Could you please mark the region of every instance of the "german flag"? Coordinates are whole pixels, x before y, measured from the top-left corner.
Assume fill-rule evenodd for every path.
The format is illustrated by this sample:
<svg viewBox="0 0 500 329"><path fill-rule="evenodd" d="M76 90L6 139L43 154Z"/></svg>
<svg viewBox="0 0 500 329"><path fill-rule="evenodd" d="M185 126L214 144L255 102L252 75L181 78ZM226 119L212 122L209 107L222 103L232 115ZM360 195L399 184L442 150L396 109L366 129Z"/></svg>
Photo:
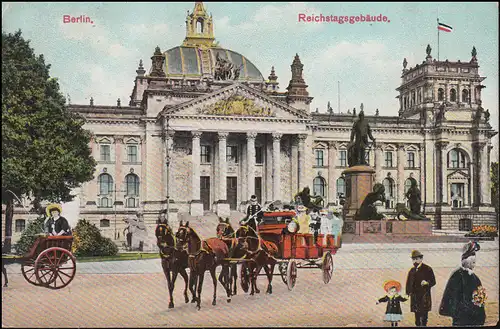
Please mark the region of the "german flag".
<svg viewBox="0 0 500 329"><path fill-rule="evenodd" d="M446 32L452 32L453 30L454 29L450 26L442 23L438 23L438 30Z"/></svg>

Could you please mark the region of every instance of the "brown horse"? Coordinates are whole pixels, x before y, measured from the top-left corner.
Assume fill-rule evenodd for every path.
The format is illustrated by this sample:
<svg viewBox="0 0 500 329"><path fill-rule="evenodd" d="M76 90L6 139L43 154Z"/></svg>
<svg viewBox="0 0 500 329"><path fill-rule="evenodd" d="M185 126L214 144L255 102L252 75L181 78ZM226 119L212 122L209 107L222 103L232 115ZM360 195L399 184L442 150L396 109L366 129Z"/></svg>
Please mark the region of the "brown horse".
<svg viewBox="0 0 500 329"><path fill-rule="evenodd" d="M189 256L188 263L190 270L190 289L194 296L197 302L197 307L199 311L201 307L201 297L204 275L207 270L211 273L214 289L212 305L216 305L216 292L217 290L216 267L223 264L225 258L229 257L229 249L223 241L217 238L210 238L203 241L198 235L189 225L189 220L184 226L181 220L176 236L178 245L187 246L187 251ZM227 294L227 301L231 302L231 295L228 283L227 274L221 282L225 289Z"/></svg>
<svg viewBox="0 0 500 329"><path fill-rule="evenodd" d="M177 276L179 272L184 279L185 283L184 295L186 304L189 302L187 291L188 287L188 276L186 270L188 266L188 256L187 251L176 248L176 240L170 227L166 224L161 223L156 226L155 234L157 239L157 246L159 247L162 267L166 278L170 296L169 308L174 308L173 296L173 292ZM195 301L193 297L193 302Z"/></svg>
<svg viewBox="0 0 500 329"><path fill-rule="evenodd" d="M218 238L225 242L229 249L229 258L238 259L242 259L246 257L248 253L247 251L236 237L236 233L229 222L229 218L226 218L226 221L219 217L219 224L217 225L216 232ZM226 276L230 270L229 277L229 282L228 282L231 295L237 295L237 264L226 260L223 264L223 268L221 273L221 277L223 272Z"/></svg>
<svg viewBox="0 0 500 329"><path fill-rule="evenodd" d="M274 268L278 261L273 256L278 253L278 247L273 243L268 241L262 240L256 231L250 226L241 226L236 232L237 239L244 240L243 244L246 246L249 253L248 258L252 260L248 265L244 264L241 266L248 266L250 274L251 288L250 296L254 294L254 292L261 293L257 286L256 281L257 277L262 269L264 267L268 280L268 284L267 293L272 294L272 283Z"/></svg>

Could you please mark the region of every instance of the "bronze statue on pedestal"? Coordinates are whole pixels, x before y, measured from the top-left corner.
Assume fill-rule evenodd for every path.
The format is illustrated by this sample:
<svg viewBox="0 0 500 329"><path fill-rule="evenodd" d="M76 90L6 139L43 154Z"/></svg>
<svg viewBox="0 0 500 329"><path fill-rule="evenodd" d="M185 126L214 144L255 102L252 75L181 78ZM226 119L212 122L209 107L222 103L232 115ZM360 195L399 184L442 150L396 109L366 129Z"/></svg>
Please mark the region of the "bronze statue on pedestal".
<svg viewBox="0 0 500 329"><path fill-rule="evenodd" d="M348 163L349 167L360 165L370 165L366 162L365 155L365 150L369 144L368 136L375 144L375 139L372 134L370 126L364 117L363 104L361 104L361 110L359 114L359 119L354 123L353 128L351 134L350 142L348 146Z"/></svg>

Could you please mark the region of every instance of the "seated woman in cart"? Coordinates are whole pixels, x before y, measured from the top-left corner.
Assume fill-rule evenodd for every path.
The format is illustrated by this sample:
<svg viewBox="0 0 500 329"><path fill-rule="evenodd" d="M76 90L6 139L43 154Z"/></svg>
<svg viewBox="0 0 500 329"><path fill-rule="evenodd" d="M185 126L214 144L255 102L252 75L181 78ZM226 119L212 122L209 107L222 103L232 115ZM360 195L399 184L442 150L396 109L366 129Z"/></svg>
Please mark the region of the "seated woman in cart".
<svg viewBox="0 0 500 329"><path fill-rule="evenodd" d="M62 209L61 205L57 204L52 204L46 207L46 213L49 218L44 225L44 229L46 234L52 236L68 236L72 235L71 229L67 220L67 219L61 216Z"/></svg>

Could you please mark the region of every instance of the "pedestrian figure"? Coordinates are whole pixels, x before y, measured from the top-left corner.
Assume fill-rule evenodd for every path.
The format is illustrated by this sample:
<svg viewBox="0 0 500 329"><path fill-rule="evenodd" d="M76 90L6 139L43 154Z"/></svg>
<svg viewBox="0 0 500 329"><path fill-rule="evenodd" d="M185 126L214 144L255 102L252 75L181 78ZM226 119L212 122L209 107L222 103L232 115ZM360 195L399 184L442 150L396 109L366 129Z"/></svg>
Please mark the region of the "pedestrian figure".
<svg viewBox="0 0 500 329"><path fill-rule="evenodd" d="M398 281L392 280L388 280L383 285L384 289L387 293L387 295L379 299L376 303L377 304L384 302L387 302L386 313L384 321L391 322L391 327L397 327L399 322L403 319L401 306L399 302L404 302L409 299L399 295L399 293L401 290L401 285Z"/></svg>
<svg viewBox="0 0 500 329"><path fill-rule="evenodd" d="M432 309L431 289L436 283L435 276L431 267L423 263L423 255L417 250L412 250L411 257L414 266L409 271L406 283L406 293L410 298L410 311L415 313L415 322L416 326L427 326L428 316L428 312Z"/></svg>
<svg viewBox="0 0 500 329"><path fill-rule="evenodd" d="M342 217L341 211L341 207L335 207L334 206L331 223L332 222L331 234L333 234L334 235L338 245L340 246L342 233L343 223L344 223Z"/></svg>
<svg viewBox="0 0 500 329"><path fill-rule="evenodd" d="M457 269L451 274L444 291L439 311L440 315L452 317L452 326L477 326L484 325L486 316L484 304L487 297L486 292L479 278L473 271L475 267L476 257L476 251L480 251L480 245L476 242L471 241L464 246L462 256L461 267Z"/></svg>

